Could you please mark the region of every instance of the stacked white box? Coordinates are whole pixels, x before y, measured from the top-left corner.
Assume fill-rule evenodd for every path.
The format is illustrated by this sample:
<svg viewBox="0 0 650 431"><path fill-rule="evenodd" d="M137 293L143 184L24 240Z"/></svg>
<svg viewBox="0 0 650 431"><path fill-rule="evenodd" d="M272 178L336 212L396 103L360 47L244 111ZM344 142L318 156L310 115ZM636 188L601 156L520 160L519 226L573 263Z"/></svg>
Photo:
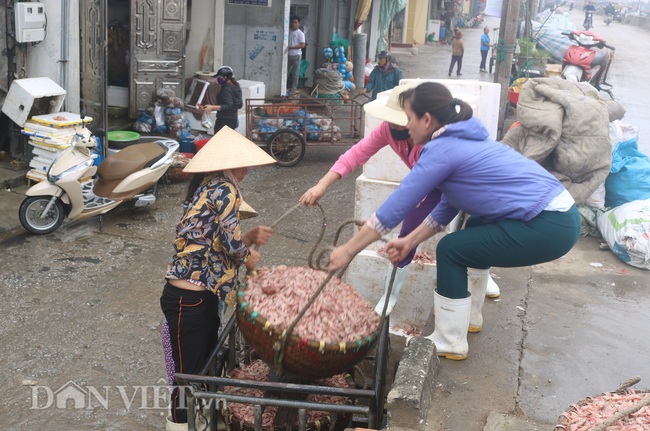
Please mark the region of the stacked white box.
<svg viewBox="0 0 650 431"><path fill-rule="evenodd" d="M238 80L238 82L242 91L243 107L246 108L246 101L250 99L260 99L259 101L255 101L251 100L251 104L262 104L265 97L265 83L258 81L242 80Z"/></svg>
<svg viewBox="0 0 650 431"><path fill-rule="evenodd" d="M32 117L35 113L42 114L59 112L65 99L66 91L49 78L45 77L17 79L12 82L1 110L12 120L21 127L23 127L28 118Z"/></svg>
<svg viewBox="0 0 650 431"><path fill-rule="evenodd" d="M356 180L355 203L355 219L366 220L398 186L409 171L399 157L387 146L377 153L364 165L363 174ZM436 264L424 264L412 263L409 267L408 274L396 306L391 315L391 327L405 329L415 327L421 330L428 318L433 305L433 291L436 279ZM345 274L345 280L356 289L374 305L383 293L385 277L390 274L390 262L375 252L384 245L386 241L378 241L369 246L355 257ZM401 83L423 82L428 81L439 82L447 86L454 96L463 100L472 106L475 116L481 119L488 129L492 138L496 137L500 85L476 81L448 80L402 80ZM435 258L435 248L443 233L421 244L418 250ZM366 136L382 121L366 113L365 118L365 130ZM382 239L387 240L398 236L400 225ZM458 217L450 224L449 231L457 229L460 221ZM378 99L387 98L391 91L378 93Z"/></svg>

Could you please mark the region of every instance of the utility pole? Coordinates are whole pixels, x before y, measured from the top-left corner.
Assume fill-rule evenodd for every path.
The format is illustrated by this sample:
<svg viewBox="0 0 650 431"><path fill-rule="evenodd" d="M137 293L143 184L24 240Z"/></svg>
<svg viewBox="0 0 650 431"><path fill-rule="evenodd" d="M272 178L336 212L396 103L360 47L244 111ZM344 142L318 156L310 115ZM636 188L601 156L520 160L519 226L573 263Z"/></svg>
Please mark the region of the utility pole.
<svg viewBox="0 0 650 431"><path fill-rule="evenodd" d="M511 70L516 41L517 27L519 23L520 0L504 0L502 7L501 18L501 22L499 32L499 41L503 40L504 42L502 46L505 51L505 60L502 62L497 60L496 65L494 82L501 84L500 105L498 127L498 137L500 138L503 133L503 129L508 101L508 89Z"/></svg>

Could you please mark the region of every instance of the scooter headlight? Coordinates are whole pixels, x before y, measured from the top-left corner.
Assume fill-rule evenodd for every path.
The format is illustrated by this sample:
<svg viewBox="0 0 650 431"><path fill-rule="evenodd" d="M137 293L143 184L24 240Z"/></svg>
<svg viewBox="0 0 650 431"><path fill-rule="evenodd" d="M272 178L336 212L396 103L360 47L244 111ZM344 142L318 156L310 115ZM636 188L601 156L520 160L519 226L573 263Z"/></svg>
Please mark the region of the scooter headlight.
<svg viewBox="0 0 650 431"><path fill-rule="evenodd" d="M90 159L68 169L56 175L52 173L52 169L56 164L56 162L52 163L49 169L47 174L47 178L49 182L55 183L61 179L66 176L89 168L93 165L94 161Z"/></svg>

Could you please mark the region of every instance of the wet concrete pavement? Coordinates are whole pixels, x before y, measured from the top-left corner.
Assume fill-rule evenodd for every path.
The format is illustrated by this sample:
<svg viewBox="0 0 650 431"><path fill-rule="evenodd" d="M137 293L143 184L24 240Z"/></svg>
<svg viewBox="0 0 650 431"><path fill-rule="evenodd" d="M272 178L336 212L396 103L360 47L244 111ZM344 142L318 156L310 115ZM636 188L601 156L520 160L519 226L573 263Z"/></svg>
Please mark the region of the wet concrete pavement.
<svg viewBox="0 0 650 431"><path fill-rule="evenodd" d="M632 374L643 377L637 389L650 389L650 367L647 357L650 341L645 335L650 328L650 274L646 271L626 265L608 251L600 251L597 239L582 238L569 254L556 261L527 268L507 269L494 268L492 272L501 288L502 295L498 300L485 299L483 331L469 335L470 352L467 360L458 362L442 359L426 430L514 430L523 431L552 430L560 414L572 404L591 395L615 389ZM609 74L615 98L626 106L627 112L622 121L639 128L639 147L646 154L650 154L650 112L643 95L650 93L650 83L642 76L650 67L650 58L639 59L641 44L650 34L645 30L616 23L606 28L596 17L596 31L618 49ZM405 52L398 59L406 77L446 78L451 54L449 46L422 45L416 57ZM461 79L494 80L491 75L479 72L480 55L478 51L481 29L463 29L466 49ZM499 27L499 19L487 17L484 26ZM583 12L575 10L571 16L578 24Z"/></svg>
<svg viewBox="0 0 650 431"><path fill-rule="evenodd" d="M158 302L185 183L161 187L159 200L153 209L135 214L121 207L103 218L64 224L56 233L41 237L27 234L19 224L17 213L26 186L0 191L0 240L4 263L0 270L1 355L4 363L0 390L5 398L0 408L0 421L3 430L163 430L164 366L160 342L161 313ZM633 374L642 376L641 389L650 387L650 367L646 358L650 347L650 302L648 272L624 264L608 251L601 251L595 238L582 238L568 255L552 263L525 268L492 270L502 290L501 299L487 300L484 309L485 323L481 333L469 335L470 355L464 362L442 360L425 430L551 430L558 415L572 403L601 391L612 390ZM309 148L303 161L294 168L261 167L253 169L241 187L248 202L260 212L259 218L243 222L247 226L272 223L296 203L299 196L329 168L345 147ZM321 220L318 211L307 209L298 211L279 226L275 238L261 250L264 264L304 265ZM647 39L648 31L620 26L627 31L616 44L614 31L611 44L619 47L611 81L616 95L631 94L630 99L621 99L628 107L629 120L645 117L643 94L649 94L647 81L630 82L619 69L642 68L640 62L623 63L625 46ZM445 78L451 54L449 46L421 45L417 57L397 50L395 54L406 78ZM329 244L333 228L352 217L356 173L335 184L322 202L327 218ZM465 29L466 50L462 79L491 79L491 75L479 73L478 39L482 29ZM643 123L632 123L648 136L648 116ZM58 394L70 395L66 405L57 405ZM486 24L495 28L499 23L488 18Z"/></svg>

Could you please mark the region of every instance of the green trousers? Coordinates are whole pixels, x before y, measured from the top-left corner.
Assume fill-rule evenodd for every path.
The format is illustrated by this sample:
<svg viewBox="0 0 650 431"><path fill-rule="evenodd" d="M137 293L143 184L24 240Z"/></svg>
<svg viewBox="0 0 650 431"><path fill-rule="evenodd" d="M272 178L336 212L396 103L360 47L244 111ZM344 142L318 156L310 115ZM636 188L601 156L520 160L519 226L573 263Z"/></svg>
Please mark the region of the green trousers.
<svg viewBox="0 0 650 431"><path fill-rule="evenodd" d="M468 287L467 282L467 268L487 269L493 266L500 267L520 267L543 263L556 259L566 254L578 240L580 233L581 219L575 204L568 212L544 211L528 222L517 220L503 220L490 223L483 223L476 217L469 217L465 229L443 236L436 249L437 269L437 290L440 295L453 299L467 298Z"/></svg>

